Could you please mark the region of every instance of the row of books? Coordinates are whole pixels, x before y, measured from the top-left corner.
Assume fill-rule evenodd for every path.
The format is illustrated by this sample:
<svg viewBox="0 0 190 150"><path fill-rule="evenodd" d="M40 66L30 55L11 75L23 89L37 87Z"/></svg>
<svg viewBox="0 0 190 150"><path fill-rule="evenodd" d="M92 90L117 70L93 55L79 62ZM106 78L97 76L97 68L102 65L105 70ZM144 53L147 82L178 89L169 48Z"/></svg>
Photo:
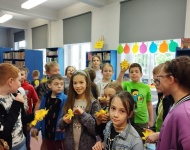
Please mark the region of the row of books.
<svg viewBox="0 0 190 150"><path fill-rule="evenodd" d="M24 52L10 52L8 53L3 53L3 59L24 59Z"/></svg>
<svg viewBox="0 0 190 150"><path fill-rule="evenodd" d="M57 57L53 58L55 57L52 58L48 57L46 59L47 62L55 61L58 62L58 58Z"/></svg>
<svg viewBox="0 0 190 150"><path fill-rule="evenodd" d="M110 52L102 52L98 53L90 52L88 54L88 58L86 59L91 60L94 55L98 55L101 59L102 60L110 60Z"/></svg>
<svg viewBox="0 0 190 150"><path fill-rule="evenodd" d="M58 51L51 51L47 50L46 52L46 56L51 56L58 55Z"/></svg>
<svg viewBox="0 0 190 150"><path fill-rule="evenodd" d="M14 64L17 66L25 66L25 61L14 61ZM10 61L4 60L4 64L5 63L13 64L13 61Z"/></svg>

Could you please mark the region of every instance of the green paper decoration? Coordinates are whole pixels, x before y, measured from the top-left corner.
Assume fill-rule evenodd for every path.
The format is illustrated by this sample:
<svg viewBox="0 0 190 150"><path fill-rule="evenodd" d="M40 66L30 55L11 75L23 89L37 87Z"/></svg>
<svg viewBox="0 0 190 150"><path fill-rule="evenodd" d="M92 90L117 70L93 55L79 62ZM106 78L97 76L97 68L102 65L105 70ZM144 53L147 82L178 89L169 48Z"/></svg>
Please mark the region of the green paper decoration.
<svg viewBox="0 0 190 150"><path fill-rule="evenodd" d="M172 40L170 40L169 49L170 52L176 52L176 47L178 47L178 46L177 42L176 42Z"/></svg>
<svg viewBox="0 0 190 150"><path fill-rule="evenodd" d="M117 50L118 54L122 54L124 50L121 44L120 43Z"/></svg>

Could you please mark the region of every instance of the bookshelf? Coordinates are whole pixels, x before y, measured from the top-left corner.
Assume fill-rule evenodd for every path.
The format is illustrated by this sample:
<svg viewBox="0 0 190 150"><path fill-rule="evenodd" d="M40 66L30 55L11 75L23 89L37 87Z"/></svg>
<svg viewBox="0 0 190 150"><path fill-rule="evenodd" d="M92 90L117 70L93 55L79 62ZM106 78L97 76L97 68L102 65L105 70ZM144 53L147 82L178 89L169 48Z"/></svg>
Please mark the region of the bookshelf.
<svg viewBox="0 0 190 150"><path fill-rule="evenodd" d="M3 61L4 63L8 63L15 64L17 66L26 66L28 69L29 71L28 78L31 82L33 80L32 77L32 71L35 70L39 70L40 72L40 78L44 77L43 76L43 60L42 51L34 50L30 50L23 49L19 50L5 51L3 53Z"/></svg>
<svg viewBox="0 0 190 150"><path fill-rule="evenodd" d="M0 63L4 62L3 61L3 52L10 51L12 50L12 48L0 47Z"/></svg>
<svg viewBox="0 0 190 150"><path fill-rule="evenodd" d="M50 48L46 48L46 62L56 61L59 65L60 67L60 73L63 77L64 73L64 52L63 48L59 47L54 47Z"/></svg>
<svg viewBox="0 0 190 150"><path fill-rule="evenodd" d="M187 48L183 49L179 48L181 47L177 47L176 50L176 57L185 55L190 57L190 49Z"/></svg>
<svg viewBox="0 0 190 150"><path fill-rule="evenodd" d="M117 51L115 50L106 50L102 51L94 51L86 52L86 67L92 67L91 64L91 60L94 55L99 55L102 59L102 64L106 63L110 63L113 67L114 71L114 73L112 77L112 80L116 80L117 70Z"/></svg>

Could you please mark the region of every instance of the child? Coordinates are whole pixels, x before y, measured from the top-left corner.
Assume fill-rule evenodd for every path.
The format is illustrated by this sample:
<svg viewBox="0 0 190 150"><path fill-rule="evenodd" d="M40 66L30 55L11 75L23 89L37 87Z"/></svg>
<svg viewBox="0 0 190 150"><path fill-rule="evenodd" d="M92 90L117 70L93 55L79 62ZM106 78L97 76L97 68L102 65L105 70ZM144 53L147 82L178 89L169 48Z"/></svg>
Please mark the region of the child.
<svg viewBox="0 0 190 150"><path fill-rule="evenodd" d="M98 91L97 86L94 82L95 76L96 78L96 73L92 68L88 67L85 69L86 73L87 71L89 75L91 80L91 90L92 94L96 100L97 98L98 100Z"/></svg>
<svg viewBox="0 0 190 150"><path fill-rule="evenodd" d="M109 112L111 121L108 122L104 131L104 149L108 150L125 149L142 150L144 149L142 141L136 130L134 129L129 120L130 118L133 114L134 102L133 98L130 93L126 92L122 92L113 97L113 98L110 102L110 107ZM95 147L91 148L94 150L99 150Z"/></svg>
<svg viewBox="0 0 190 150"><path fill-rule="evenodd" d="M108 105L105 107L101 109L108 111L109 107L110 100L114 97L113 96L123 91L122 87L120 83L116 81L115 81L108 83L105 88L104 91L104 95L106 98L105 103ZM96 118L96 132L100 137L103 142L104 139L103 131L105 128L106 124L109 120L109 115L108 113L106 114L101 115L97 117ZM97 142L96 144L101 144L101 142Z"/></svg>
<svg viewBox="0 0 190 150"><path fill-rule="evenodd" d="M27 98L28 105L28 109L27 114L32 114L33 110L33 109L35 106L38 100L38 97L36 91L32 85L28 83L27 79L28 73L28 69L25 67L19 67L19 68L21 72L21 86L25 91ZM26 124L25 130L26 130L25 132L27 133L26 140L26 145L28 150L30 149L30 129L28 124L28 128Z"/></svg>
<svg viewBox="0 0 190 150"><path fill-rule="evenodd" d="M95 135L96 137L95 128L95 121L94 116L95 112L99 111L99 106L97 102L93 97L91 93L91 87L90 83L91 83L89 75L85 71L81 70L77 70L72 76L70 81L68 98L66 102L63 110L64 112L64 116L59 121L59 127L60 129L65 131L65 149L68 150L90 150L95 143ZM74 117L72 118L68 117L67 113L69 109L73 109Z"/></svg>
<svg viewBox="0 0 190 150"><path fill-rule="evenodd" d="M49 110L47 115L46 115L45 119L40 122L38 122L36 126L31 131L31 135L33 136L41 129L43 141L47 147L45 148L48 150L60 150L64 149L63 144L64 135L63 132L60 132L56 129L58 129L58 121L61 117L62 113L62 109L65 103L67 97L63 92L64 84L63 77L60 75L53 75L49 78L48 83L48 87L52 90L45 94L45 95L41 101L40 108L41 109L45 109Z"/></svg>
<svg viewBox="0 0 190 150"><path fill-rule="evenodd" d="M99 93L99 97L103 96L104 92L104 89L106 85L112 81L111 78L114 72L113 70L113 66L111 64L107 63L105 63L102 67L102 71L103 79L97 83L97 85Z"/></svg>
<svg viewBox="0 0 190 150"><path fill-rule="evenodd" d="M153 108L151 98L151 92L149 86L139 81L142 76L142 69L139 63L132 63L129 68L129 75L132 81L124 81L122 84L124 90L130 92L128 93L132 93L136 106L135 104L134 117L134 126L137 131L142 138L143 136L142 131L143 133L143 128L148 128L153 126ZM117 80L121 81L121 79L124 74L126 70L127 69L121 69L121 71ZM148 114L147 112L148 109ZM149 114L149 118L148 116Z"/></svg>
<svg viewBox="0 0 190 150"><path fill-rule="evenodd" d="M101 63L101 59L99 55L94 55L92 58L92 68L95 70L96 74L96 78L95 76L94 82L96 83L100 81L101 81L103 76L102 77L102 72L100 67Z"/></svg>
<svg viewBox="0 0 190 150"><path fill-rule="evenodd" d="M26 78L27 76L27 72L26 67L19 67L19 68L21 72L21 87L24 89L27 96L28 102L28 108L29 106L27 113L28 114L30 114L34 111L32 111L38 101L38 97L36 92L33 86L28 83Z"/></svg>
<svg viewBox="0 0 190 150"><path fill-rule="evenodd" d="M20 81L21 79L21 74L19 69L11 64L6 63L2 63L1 65L0 63L0 138L1 138L8 142L9 148L11 149L12 147L25 148L26 150L25 139L25 138L22 131L21 110L23 106L24 100L21 94L20 93L15 97L10 93L16 93L18 89L21 85Z"/></svg>
<svg viewBox="0 0 190 150"><path fill-rule="evenodd" d="M56 61L54 61L46 63L45 68L47 76L50 77L55 74L60 74L60 70L59 65ZM48 83L46 82L42 82L44 83L40 83L36 90L39 98L39 100L36 106L35 110L38 110L42 97L46 94L44 93L48 92L50 90L48 86Z"/></svg>
<svg viewBox="0 0 190 150"><path fill-rule="evenodd" d="M65 83L64 88L64 93L67 94L68 94L69 85L70 83L70 79L72 75L75 71L76 70L74 66L67 66L65 70L64 83Z"/></svg>
<svg viewBox="0 0 190 150"><path fill-rule="evenodd" d="M32 75L33 81L31 83L36 90L37 88L38 87L40 83L40 78L39 80L40 74L41 73L37 70L33 70Z"/></svg>

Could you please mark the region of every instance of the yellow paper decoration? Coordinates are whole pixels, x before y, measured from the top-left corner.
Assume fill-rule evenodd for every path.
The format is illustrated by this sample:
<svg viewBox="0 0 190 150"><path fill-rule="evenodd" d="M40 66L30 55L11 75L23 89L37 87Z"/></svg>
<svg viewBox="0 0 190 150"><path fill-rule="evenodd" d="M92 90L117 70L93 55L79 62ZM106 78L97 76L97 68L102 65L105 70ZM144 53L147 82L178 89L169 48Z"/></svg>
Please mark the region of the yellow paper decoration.
<svg viewBox="0 0 190 150"><path fill-rule="evenodd" d="M68 111L67 118L69 118L71 121L71 119L74 115L73 111L71 110L73 109L69 109Z"/></svg>
<svg viewBox="0 0 190 150"><path fill-rule="evenodd" d="M128 69L130 65L130 64L125 58L124 61L121 62L120 65L122 69Z"/></svg>
<svg viewBox="0 0 190 150"><path fill-rule="evenodd" d="M144 140L146 140L147 136L148 136L154 133L153 131L149 130L144 130L146 131L141 133L143 133L144 137L141 138Z"/></svg>
<svg viewBox="0 0 190 150"><path fill-rule="evenodd" d="M132 49L133 54L134 53L137 53L139 48L137 43L135 43Z"/></svg>
<svg viewBox="0 0 190 150"><path fill-rule="evenodd" d="M103 115L107 113L108 112L102 109L100 111L95 113L96 118L97 117L101 115Z"/></svg>
<svg viewBox="0 0 190 150"><path fill-rule="evenodd" d="M40 109L42 110L39 110L36 112L34 120L30 123L30 125L31 127L37 125L35 124L39 121L42 121L43 119L47 114L49 110L44 109Z"/></svg>

